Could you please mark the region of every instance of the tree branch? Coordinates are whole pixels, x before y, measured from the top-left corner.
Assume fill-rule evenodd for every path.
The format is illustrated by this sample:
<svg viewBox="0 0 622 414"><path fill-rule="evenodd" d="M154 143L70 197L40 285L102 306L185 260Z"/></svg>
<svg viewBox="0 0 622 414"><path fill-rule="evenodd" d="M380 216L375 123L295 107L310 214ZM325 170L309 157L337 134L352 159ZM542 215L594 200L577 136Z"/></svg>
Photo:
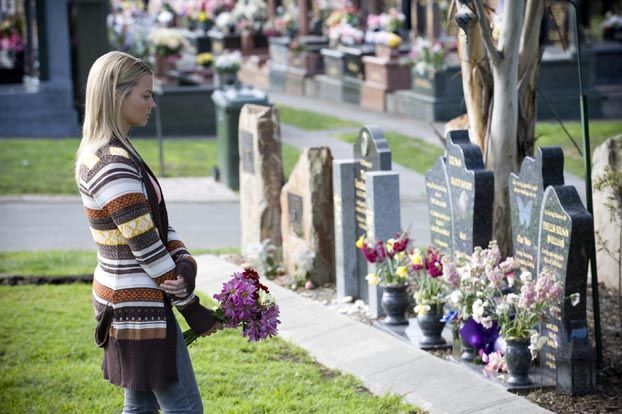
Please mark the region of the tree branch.
<svg viewBox="0 0 622 414"><path fill-rule="evenodd" d="M478 16L478 20L482 33L482 38L484 46L491 61L495 67L503 58L502 54L497 50L493 42L492 38L492 34L490 29L490 25L483 5L482 0L473 0L476 10Z"/></svg>

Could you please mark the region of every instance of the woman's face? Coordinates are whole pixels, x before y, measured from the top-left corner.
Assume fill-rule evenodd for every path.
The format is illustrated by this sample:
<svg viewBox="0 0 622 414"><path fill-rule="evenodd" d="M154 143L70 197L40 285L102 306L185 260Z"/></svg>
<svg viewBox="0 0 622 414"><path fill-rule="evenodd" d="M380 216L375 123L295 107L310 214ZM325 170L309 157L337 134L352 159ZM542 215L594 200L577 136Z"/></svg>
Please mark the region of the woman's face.
<svg viewBox="0 0 622 414"><path fill-rule="evenodd" d="M151 111L156 105L153 96L153 77L149 74L144 74L139 80L136 86L133 87L122 103L121 112L122 121L127 130L132 127L141 127L147 125Z"/></svg>

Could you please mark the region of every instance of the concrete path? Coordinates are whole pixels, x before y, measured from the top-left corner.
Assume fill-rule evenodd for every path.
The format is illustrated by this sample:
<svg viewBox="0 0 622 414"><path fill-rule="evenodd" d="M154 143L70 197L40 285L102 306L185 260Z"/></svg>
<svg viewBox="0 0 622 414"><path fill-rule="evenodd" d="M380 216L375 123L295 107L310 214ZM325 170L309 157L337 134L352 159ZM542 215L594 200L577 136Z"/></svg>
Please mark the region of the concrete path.
<svg viewBox="0 0 622 414"><path fill-rule="evenodd" d="M517 413L536 414L550 412L523 398L508 392L503 388L484 379L465 367L439 359L382 331L339 314L335 310L300 296L293 292L269 281L263 281L277 298L281 313L280 337L306 350L321 364L358 377L374 393L380 395L387 393L399 394L405 400L421 407L433 414L502 413L513 414ZM222 283L228 280L233 272L242 270L238 266L211 255L198 256L199 273L197 279L197 289L210 297L221 289Z"/></svg>

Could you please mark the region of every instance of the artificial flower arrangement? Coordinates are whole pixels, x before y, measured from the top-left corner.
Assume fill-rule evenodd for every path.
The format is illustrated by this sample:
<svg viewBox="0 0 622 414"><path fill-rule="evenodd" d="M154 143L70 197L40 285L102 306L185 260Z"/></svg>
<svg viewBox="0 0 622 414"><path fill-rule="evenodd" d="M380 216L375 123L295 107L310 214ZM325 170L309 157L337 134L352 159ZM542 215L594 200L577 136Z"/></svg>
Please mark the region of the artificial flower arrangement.
<svg viewBox="0 0 622 414"><path fill-rule="evenodd" d="M410 56L413 62L415 71L418 75L422 76L444 70L447 66L444 60L446 50L444 46L439 42L432 43L428 40L418 36L415 40L411 49Z"/></svg>
<svg viewBox="0 0 622 414"><path fill-rule="evenodd" d="M409 256L411 260L411 266L415 276L416 291L414 295L416 302L415 311L418 315L422 315L435 311L442 314L442 307L445 302L447 293L447 285L443 279L443 265L441 253L431 246L424 251L418 248L413 249Z"/></svg>
<svg viewBox="0 0 622 414"><path fill-rule="evenodd" d="M368 31L387 31L392 33L396 33L403 27L405 20L405 15L394 8L391 8L388 12L379 14L378 15L372 14L368 15L367 20L367 27Z"/></svg>
<svg viewBox="0 0 622 414"><path fill-rule="evenodd" d="M230 280L223 284L221 292L213 295L219 305L215 312L217 320L228 328L234 328L242 327L242 336L248 338L248 342L256 342L277 335L278 330L280 310L274 298L270 293L267 287L260 282L258 273L253 268L247 268L242 272L233 274ZM184 339L187 346L192 343L200 336L190 329L184 332Z"/></svg>
<svg viewBox="0 0 622 414"><path fill-rule="evenodd" d="M399 47L402 41L401 37L394 33L386 31L367 31L364 38L366 43L386 46L390 48L394 49Z"/></svg>
<svg viewBox="0 0 622 414"><path fill-rule="evenodd" d="M150 32L148 38L155 49L156 55L164 57L174 56L179 54L187 44L187 42L183 35L178 30L163 28L158 28Z"/></svg>
<svg viewBox="0 0 622 414"><path fill-rule="evenodd" d="M368 263L375 263L377 272L366 275L366 279L370 285L406 285L409 280L409 258L406 252L410 241L407 232L396 233L394 238L389 239L386 243L381 240L375 240L362 236L356 241L356 246L362 253Z"/></svg>
<svg viewBox="0 0 622 414"><path fill-rule="evenodd" d="M360 24L359 14L361 12L349 2L344 2L341 8L333 10L326 20L325 25L328 31L328 35L331 46L336 46L340 44L350 46L363 43L365 35L364 31L359 28Z"/></svg>
<svg viewBox="0 0 622 414"><path fill-rule="evenodd" d="M239 31L260 32L264 24L268 19L268 11L266 2L261 0L238 0L236 3L231 13L236 21Z"/></svg>
<svg viewBox="0 0 622 414"><path fill-rule="evenodd" d="M240 52L236 50L232 52L222 54L216 57L214 64L214 68L217 73L222 74L235 74L240 69L242 61L242 56Z"/></svg>
<svg viewBox="0 0 622 414"><path fill-rule="evenodd" d="M201 66L205 68L209 68L213 64L214 60L214 58L212 54L208 52L204 52L197 55L196 59L196 63Z"/></svg>

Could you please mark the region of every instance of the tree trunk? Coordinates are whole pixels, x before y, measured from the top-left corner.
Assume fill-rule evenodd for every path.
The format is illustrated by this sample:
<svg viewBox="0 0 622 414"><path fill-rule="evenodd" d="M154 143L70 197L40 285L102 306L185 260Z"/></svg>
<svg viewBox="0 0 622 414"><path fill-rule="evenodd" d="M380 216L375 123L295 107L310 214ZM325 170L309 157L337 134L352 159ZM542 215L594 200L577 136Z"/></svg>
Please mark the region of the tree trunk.
<svg viewBox="0 0 622 414"><path fill-rule="evenodd" d="M471 133L471 139L474 144L478 145L483 153L485 153L486 131L488 122L489 108L493 88L492 77L490 73L490 69L481 38L481 28L475 27L471 36L468 40L466 36L458 36L458 48L461 64L461 72L464 96Z"/></svg>
<svg viewBox="0 0 622 414"><path fill-rule="evenodd" d="M490 59L494 85L492 113L489 120L487 150L485 154L485 164L494 174L493 238L497 241L502 254L506 256L511 254L512 250L511 228L508 181L511 172L517 172L519 168L519 162L517 150L519 45L525 7L525 0L514 0L506 3L503 12L504 26L499 39L497 48L499 54ZM489 55L493 52L486 50Z"/></svg>
<svg viewBox="0 0 622 414"><path fill-rule="evenodd" d="M541 28L545 7L541 0L527 0L525 18L519 51L518 92L519 99L518 116L518 143L517 148L519 161L523 160L525 156L532 156L534 152L535 138L537 81L538 79L540 63L544 47L541 38Z"/></svg>

